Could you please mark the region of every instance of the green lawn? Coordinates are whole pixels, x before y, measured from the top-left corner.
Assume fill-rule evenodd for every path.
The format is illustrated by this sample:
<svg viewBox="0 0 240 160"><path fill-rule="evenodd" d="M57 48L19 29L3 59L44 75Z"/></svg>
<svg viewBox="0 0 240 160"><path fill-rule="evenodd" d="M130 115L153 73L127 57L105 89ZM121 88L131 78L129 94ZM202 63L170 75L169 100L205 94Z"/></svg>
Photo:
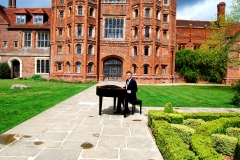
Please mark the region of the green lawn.
<svg viewBox="0 0 240 160"><path fill-rule="evenodd" d="M138 98L143 100L143 106L165 106L166 102L171 102L174 108L175 107L197 107L230 108L235 108L237 107L231 104L231 99L233 98L234 94L230 86L196 86L192 85L192 86L187 85L173 86L151 86L139 85L138 88L137 96Z"/></svg>
<svg viewBox="0 0 240 160"><path fill-rule="evenodd" d="M64 83L48 82L44 82L29 80L0 80L0 134L28 119L55 105L64 100L88 88L94 84L84 84ZM11 84L23 84L31 87L31 89L22 89L24 90L16 89L13 90L9 88L13 85Z"/></svg>

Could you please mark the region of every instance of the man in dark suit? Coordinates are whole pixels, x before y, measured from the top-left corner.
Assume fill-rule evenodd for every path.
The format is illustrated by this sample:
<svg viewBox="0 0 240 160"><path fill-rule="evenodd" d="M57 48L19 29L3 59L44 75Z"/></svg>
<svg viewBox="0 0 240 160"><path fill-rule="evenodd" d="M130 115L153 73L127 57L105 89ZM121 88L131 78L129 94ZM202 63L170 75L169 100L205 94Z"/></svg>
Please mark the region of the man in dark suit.
<svg viewBox="0 0 240 160"><path fill-rule="evenodd" d="M136 81L133 79L132 78L132 73L131 71L127 71L126 74L127 78L125 86L122 88L126 88L127 91L126 102L131 102L130 103L134 100L137 99L136 94L136 93L138 90ZM121 111L121 104L125 104L123 102L125 101L120 97L118 97L118 104L117 111L113 113L120 113ZM124 106L126 107L126 112L129 113L128 103Z"/></svg>

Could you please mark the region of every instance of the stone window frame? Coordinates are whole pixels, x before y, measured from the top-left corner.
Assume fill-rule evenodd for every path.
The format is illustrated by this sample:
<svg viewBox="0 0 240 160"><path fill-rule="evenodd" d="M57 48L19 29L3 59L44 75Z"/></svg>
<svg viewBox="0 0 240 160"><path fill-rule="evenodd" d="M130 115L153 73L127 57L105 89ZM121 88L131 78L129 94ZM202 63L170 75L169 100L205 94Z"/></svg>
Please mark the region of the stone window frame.
<svg viewBox="0 0 240 160"><path fill-rule="evenodd" d="M26 47L32 47L32 33L28 31L24 32L23 33L23 40L24 38L23 42L23 46ZM27 37L26 35L27 33Z"/></svg>
<svg viewBox="0 0 240 160"><path fill-rule="evenodd" d="M137 46L133 46L133 56L137 56L138 54L138 47Z"/></svg>
<svg viewBox="0 0 240 160"><path fill-rule="evenodd" d="M42 14L35 14L33 18L34 19L33 22L35 24L43 24L44 20L44 15Z"/></svg>
<svg viewBox="0 0 240 160"><path fill-rule="evenodd" d="M104 0L105 3L126 3L126 0Z"/></svg>
<svg viewBox="0 0 240 160"><path fill-rule="evenodd" d="M134 18L138 18L139 16L139 14L138 9L134 9Z"/></svg>
<svg viewBox="0 0 240 160"><path fill-rule="evenodd" d="M72 29L72 28L69 24L67 28L68 28L68 37L71 37L72 33L71 35Z"/></svg>
<svg viewBox="0 0 240 160"><path fill-rule="evenodd" d="M168 14L163 14L163 21L164 23L168 23L169 21L168 16L169 18Z"/></svg>
<svg viewBox="0 0 240 160"><path fill-rule="evenodd" d="M149 75L149 64L143 64L143 74L147 75L148 73Z"/></svg>
<svg viewBox="0 0 240 160"><path fill-rule="evenodd" d="M64 12L65 11L61 10L59 12L59 18L62 19L64 18Z"/></svg>
<svg viewBox="0 0 240 160"><path fill-rule="evenodd" d="M83 27L80 23L79 25L77 25L76 30L77 34L76 32L76 36L81 37L83 36Z"/></svg>
<svg viewBox="0 0 240 160"><path fill-rule="evenodd" d="M82 5L79 5L77 8L77 15L83 15L84 9Z"/></svg>
<svg viewBox="0 0 240 160"><path fill-rule="evenodd" d="M150 38L150 30L151 32L150 26L146 26L144 32L145 32L144 35L145 38Z"/></svg>
<svg viewBox="0 0 240 160"><path fill-rule="evenodd" d="M161 74L167 74L166 68L167 66L166 65L162 65L161 68Z"/></svg>
<svg viewBox="0 0 240 160"><path fill-rule="evenodd" d="M18 41L14 41L14 48L18 48L19 44L18 46Z"/></svg>
<svg viewBox="0 0 240 160"><path fill-rule="evenodd" d="M94 63L93 62L89 62L87 66L87 73L89 74L93 73L93 69Z"/></svg>
<svg viewBox="0 0 240 160"><path fill-rule="evenodd" d="M159 40L160 38L159 34L160 32L160 28L158 26L156 29L156 39Z"/></svg>
<svg viewBox="0 0 240 160"><path fill-rule="evenodd" d="M57 71L63 71L63 62L58 62L56 63L57 65Z"/></svg>
<svg viewBox="0 0 240 160"><path fill-rule="evenodd" d="M26 15L22 14L17 14L16 17L16 24L26 24Z"/></svg>
<svg viewBox="0 0 240 160"><path fill-rule="evenodd" d="M132 64L133 72L131 73L136 74L137 72L137 66L134 62L134 64Z"/></svg>
<svg viewBox="0 0 240 160"><path fill-rule="evenodd" d="M116 16L112 17L105 17L104 20L103 29L104 27L103 33L104 31L104 39L124 39L125 36L124 32L125 34L125 18L121 16L117 17L119 16ZM112 33L108 31L112 31L113 30L115 31ZM114 19L115 21L115 29L114 26ZM112 23L111 21L112 19ZM116 34L113 34L114 33Z"/></svg>
<svg viewBox="0 0 240 160"><path fill-rule="evenodd" d="M62 45L58 45L58 54L62 54L63 52L63 46Z"/></svg>
<svg viewBox="0 0 240 160"><path fill-rule="evenodd" d="M92 7L90 7L89 10L89 17L95 17L95 9Z"/></svg>
<svg viewBox="0 0 240 160"><path fill-rule="evenodd" d="M59 28L58 30L58 34L59 36L63 36L63 28Z"/></svg>
<svg viewBox="0 0 240 160"><path fill-rule="evenodd" d="M82 45L81 44L77 44L76 47L76 54L82 54Z"/></svg>
<svg viewBox="0 0 240 160"><path fill-rule="evenodd" d="M159 65L157 64L154 68L154 74L157 75L159 74Z"/></svg>
<svg viewBox="0 0 240 160"><path fill-rule="evenodd" d="M71 71L71 66L69 61L66 62L67 69L67 73L70 73Z"/></svg>
<svg viewBox="0 0 240 160"><path fill-rule="evenodd" d="M71 44L69 42L67 45L67 54L71 54Z"/></svg>
<svg viewBox="0 0 240 160"><path fill-rule="evenodd" d="M90 25L88 29L88 35L90 38L94 38L95 36L95 31L94 33L95 27L92 25Z"/></svg>
<svg viewBox="0 0 240 160"><path fill-rule="evenodd" d="M150 46L149 45L145 45L144 48L144 56L150 56Z"/></svg>
<svg viewBox="0 0 240 160"><path fill-rule="evenodd" d="M36 35L36 47L39 48L50 48L50 33L48 32L39 31L41 32L37 32ZM42 44L43 42L43 46ZM43 35L45 36L42 36Z"/></svg>
<svg viewBox="0 0 240 160"><path fill-rule="evenodd" d="M35 74L49 74L50 72L50 57L35 57Z"/></svg>
<svg viewBox="0 0 240 160"><path fill-rule="evenodd" d="M3 41L3 48L7 48L7 41Z"/></svg>
<svg viewBox="0 0 240 160"><path fill-rule="evenodd" d="M159 20L160 20L160 10L158 8L156 11L156 19Z"/></svg>
<svg viewBox="0 0 240 160"><path fill-rule="evenodd" d="M150 18L151 16L151 9L149 8L145 8L145 16L146 18Z"/></svg>
<svg viewBox="0 0 240 160"><path fill-rule="evenodd" d="M94 55L94 47L91 43L88 47L88 55Z"/></svg>
<svg viewBox="0 0 240 160"><path fill-rule="evenodd" d="M139 31L137 26L135 26L133 30L134 32L134 38L138 38L138 33Z"/></svg>
<svg viewBox="0 0 240 160"><path fill-rule="evenodd" d="M163 4L165 5L169 5L169 0L163 0Z"/></svg>
<svg viewBox="0 0 240 160"><path fill-rule="evenodd" d="M82 62L78 61L76 62L75 63L75 72L77 73L81 73L81 63Z"/></svg>
<svg viewBox="0 0 240 160"><path fill-rule="evenodd" d="M71 17L72 15L72 7L70 7L72 6L68 7L68 17Z"/></svg>

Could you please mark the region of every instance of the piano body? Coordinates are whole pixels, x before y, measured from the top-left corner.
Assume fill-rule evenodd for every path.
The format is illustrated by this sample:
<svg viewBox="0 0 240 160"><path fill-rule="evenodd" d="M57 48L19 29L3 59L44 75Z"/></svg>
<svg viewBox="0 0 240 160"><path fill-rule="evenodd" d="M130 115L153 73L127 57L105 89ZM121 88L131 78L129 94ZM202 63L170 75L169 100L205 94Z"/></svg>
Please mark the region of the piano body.
<svg viewBox="0 0 240 160"><path fill-rule="evenodd" d="M105 97L114 97L114 107L115 109L116 101L116 97L123 97L125 102L123 103L126 104L126 97L125 99L127 92L128 91L124 88L118 87L120 86L112 85L105 85L103 86L97 86L96 89L96 95L100 96L99 97L99 115L101 115L102 107L102 98ZM124 117L126 117L126 113L124 108ZM120 107L122 106L117 106Z"/></svg>

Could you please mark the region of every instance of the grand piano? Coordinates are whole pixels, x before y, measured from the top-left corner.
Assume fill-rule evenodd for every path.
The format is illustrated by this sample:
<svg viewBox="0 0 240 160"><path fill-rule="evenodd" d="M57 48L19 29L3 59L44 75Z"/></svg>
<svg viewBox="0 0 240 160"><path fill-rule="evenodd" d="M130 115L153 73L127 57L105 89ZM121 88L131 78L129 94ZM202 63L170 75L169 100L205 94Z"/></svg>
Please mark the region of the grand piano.
<svg viewBox="0 0 240 160"><path fill-rule="evenodd" d="M112 85L105 85L103 86L97 86L96 89L96 95L100 96L99 97L99 115L101 115L102 109L102 101L103 97L114 97L114 109L116 105L116 97L123 98L125 102L124 103L124 104L128 103L126 101L127 90L124 88L118 87L120 86ZM124 107L124 117L126 117L126 107ZM122 108L121 107L121 105L119 102L117 108L118 109Z"/></svg>

